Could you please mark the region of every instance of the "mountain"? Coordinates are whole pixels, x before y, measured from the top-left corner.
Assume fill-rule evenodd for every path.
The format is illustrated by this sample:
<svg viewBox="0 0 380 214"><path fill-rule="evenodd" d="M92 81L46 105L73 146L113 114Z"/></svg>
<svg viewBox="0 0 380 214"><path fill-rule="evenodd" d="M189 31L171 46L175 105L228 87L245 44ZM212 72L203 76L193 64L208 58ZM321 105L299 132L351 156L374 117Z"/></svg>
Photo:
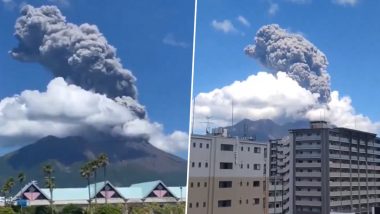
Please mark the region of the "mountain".
<svg viewBox="0 0 380 214"><path fill-rule="evenodd" d="M110 163L107 169L107 179L116 185L128 185L135 183L156 180L161 180L168 185L185 185L187 176L187 161L158 149L145 141L139 141L114 139L90 141L82 137L74 136L60 138L53 136L48 136L39 140L34 143L21 148L13 152L0 157L0 185L10 176L16 177L20 170L26 174L26 181L36 180L43 185L43 179L42 166L48 163L52 163L55 170L56 187L74 187L87 185L86 180L80 176L80 168L86 161L91 160L101 153L107 154ZM103 171L98 172L98 181L103 180Z"/></svg>
<svg viewBox="0 0 380 214"><path fill-rule="evenodd" d="M244 119L234 125L226 127L230 136L246 137L250 138L251 137L259 141L267 141L270 139L282 138L288 134L289 129L305 128L309 127L309 122L304 120L287 123L280 125L269 119L263 119L254 121L248 119Z"/></svg>

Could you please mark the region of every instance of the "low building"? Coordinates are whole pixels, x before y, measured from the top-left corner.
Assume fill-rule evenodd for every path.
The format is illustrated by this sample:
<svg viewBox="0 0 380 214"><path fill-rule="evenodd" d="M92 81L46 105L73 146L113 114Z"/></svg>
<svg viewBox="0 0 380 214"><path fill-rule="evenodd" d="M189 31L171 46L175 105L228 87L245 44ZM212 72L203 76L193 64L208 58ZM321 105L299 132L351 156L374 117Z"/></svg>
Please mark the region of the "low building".
<svg viewBox="0 0 380 214"><path fill-rule="evenodd" d="M190 149L188 192L187 214L229 214L233 213L240 214L245 214L258 213L263 214L267 213L267 194L266 165L267 143L261 143L248 139L234 138L228 137L226 130L218 129L211 134L205 135L192 135Z"/></svg>
<svg viewBox="0 0 380 214"><path fill-rule="evenodd" d="M147 182L134 184L128 187L118 187L113 185L109 181L96 183L85 187L75 188L54 188L52 193L54 206L58 206L72 204L87 206L89 203L89 198L93 204L95 201L99 204L109 203L110 204L123 204L126 208L130 205L137 205L145 203L158 203L163 204L185 202L186 200L186 192L187 188L183 186L171 187L166 186L163 182L158 180L158 181ZM13 198L14 203L19 200L26 201L28 206L49 205L51 199L50 190L46 188L40 188L37 183L33 181L24 186Z"/></svg>

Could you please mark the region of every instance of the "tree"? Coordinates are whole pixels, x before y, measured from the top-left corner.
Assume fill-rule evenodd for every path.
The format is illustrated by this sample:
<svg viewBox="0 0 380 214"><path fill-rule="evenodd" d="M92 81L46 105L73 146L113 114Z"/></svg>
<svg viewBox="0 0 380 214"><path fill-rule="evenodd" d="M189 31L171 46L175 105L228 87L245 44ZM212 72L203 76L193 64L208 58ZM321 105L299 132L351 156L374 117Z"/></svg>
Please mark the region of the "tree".
<svg viewBox="0 0 380 214"><path fill-rule="evenodd" d="M8 194L10 193L12 189L15 184L14 178L12 177L11 177L6 180L8 181L6 181L1 189L2 194L3 193L5 201L6 206L7 204Z"/></svg>
<svg viewBox="0 0 380 214"><path fill-rule="evenodd" d="M49 200L51 212L52 213L54 212L53 205L53 190L55 187L54 177L52 176L54 171L54 170L51 164L46 164L43 168L43 172L45 176L45 187L48 188L49 188L50 194L50 198Z"/></svg>
<svg viewBox="0 0 380 214"><path fill-rule="evenodd" d="M87 180L88 187L89 201L89 208L91 214L91 200L90 183L90 179L92 174L92 170L90 165L87 162L85 165L81 167L80 171L80 175Z"/></svg>
<svg viewBox="0 0 380 214"><path fill-rule="evenodd" d="M97 207L95 211L95 214L121 214L122 212L122 208L120 206L107 204L108 205L102 205Z"/></svg>
<svg viewBox="0 0 380 214"><path fill-rule="evenodd" d="M70 204L65 206L64 206L61 212L63 214L82 214L84 213L83 209L80 206L76 205Z"/></svg>
<svg viewBox="0 0 380 214"><path fill-rule="evenodd" d="M94 188L95 200L95 204L97 204L97 199L96 195L97 187L97 171L100 165L98 160L96 159L97 160L90 161L89 164L90 169L94 176Z"/></svg>
<svg viewBox="0 0 380 214"><path fill-rule="evenodd" d="M22 172L20 172L17 177L18 181L20 185L21 187L22 185L25 180L25 174Z"/></svg>
<svg viewBox="0 0 380 214"><path fill-rule="evenodd" d="M0 207L0 214L15 214L15 213L11 207Z"/></svg>
<svg viewBox="0 0 380 214"><path fill-rule="evenodd" d="M99 166L103 168L103 173L104 187L106 184L106 170L107 166L109 163L109 162L108 158L106 154L102 153L103 154L100 154L98 158ZM105 198L105 202L107 205L107 196ZM105 194L107 195L107 193Z"/></svg>

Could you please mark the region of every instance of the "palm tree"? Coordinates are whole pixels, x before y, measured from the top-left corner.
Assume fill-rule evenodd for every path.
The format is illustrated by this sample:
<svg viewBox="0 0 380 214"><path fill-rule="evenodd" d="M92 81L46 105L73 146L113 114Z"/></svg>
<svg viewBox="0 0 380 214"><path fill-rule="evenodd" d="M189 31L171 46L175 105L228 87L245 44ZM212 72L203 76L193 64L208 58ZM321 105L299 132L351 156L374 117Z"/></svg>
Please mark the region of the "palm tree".
<svg viewBox="0 0 380 214"><path fill-rule="evenodd" d="M21 187L22 185L25 180L25 174L22 172L20 172L17 177L18 181L20 185Z"/></svg>
<svg viewBox="0 0 380 214"><path fill-rule="evenodd" d="M1 190L1 191L4 195L5 200L5 204L7 204L7 201L8 195L11 191L13 187L15 184L14 178L10 177L4 184Z"/></svg>
<svg viewBox="0 0 380 214"><path fill-rule="evenodd" d="M94 178L94 188L95 204L97 204L97 199L96 195L97 187L97 171L99 167L99 162L96 158L96 160L93 160L89 162L89 164L92 174L93 172Z"/></svg>
<svg viewBox="0 0 380 214"><path fill-rule="evenodd" d="M98 156L98 158L99 166L103 168L103 173L104 187L106 184L106 168L109 163L109 162L108 158L106 154L103 153ZM106 191L105 203L107 204L107 193Z"/></svg>
<svg viewBox="0 0 380 214"><path fill-rule="evenodd" d="M52 176L54 171L54 170L51 164L46 164L43 168L43 172L45 176L45 187L48 188L49 188L50 193L50 197L49 204L50 202L51 213L53 214L53 189L55 188L54 177Z"/></svg>
<svg viewBox="0 0 380 214"><path fill-rule="evenodd" d="M92 173L92 169L90 165L88 164L90 163L86 163L85 165L81 167L80 172L81 176L85 178L86 178L88 186L89 202L89 207L90 213L92 213L91 204L91 199L90 184L90 180Z"/></svg>

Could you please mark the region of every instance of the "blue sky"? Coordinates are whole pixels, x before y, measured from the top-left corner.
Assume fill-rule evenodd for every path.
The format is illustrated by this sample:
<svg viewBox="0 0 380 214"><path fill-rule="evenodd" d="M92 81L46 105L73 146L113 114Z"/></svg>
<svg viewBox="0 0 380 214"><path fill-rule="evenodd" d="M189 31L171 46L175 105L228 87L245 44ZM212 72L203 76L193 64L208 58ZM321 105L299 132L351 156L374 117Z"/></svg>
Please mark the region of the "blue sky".
<svg viewBox="0 0 380 214"><path fill-rule="evenodd" d="M2 30L0 38L0 99L12 96L26 90L34 90L45 91L47 85L53 78L50 72L37 63L23 63L11 58L8 51L17 46L17 41L13 36L15 22L19 15L19 8L26 3L36 7L43 5L57 5L68 21L77 25L88 23L96 25L106 38L117 50L117 54L125 68L129 69L137 79L138 97L139 102L146 107L151 122L158 122L164 126L164 131L167 135L177 130L187 133L189 124L190 95L191 85L194 4L192 0L181 1L159 0L152 1L148 0L123 0L113 1L93 0L89 1L79 0L0 0L0 25ZM187 157L187 152L183 151L178 154L183 157ZM0 150L0 154L4 152Z"/></svg>
<svg viewBox="0 0 380 214"><path fill-rule="evenodd" d="M138 80L137 84L140 102L146 106L150 119L165 125L165 131L170 132L177 130L187 131L188 127L191 74L191 68L194 4L192 0L180 1L161 0L157 1L140 0L112 1L92 0L90 5L88 1L56 0L34 1L30 0L26 3L36 6L47 4L58 5L62 12L66 16L68 21L77 24L88 23L97 25L100 30L105 36L110 44L117 48L117 52L124 66L132 71ZM8 51L17 45L17 41L13 36L15 19L19 16L19 5L23 3L17 0L9 1L3 0L0 4L0 25L2 30L0 40L0 65L1 69L0 88L0 98L11 96L26 89L35 89L44 91L48 82L52 79L51 74L39 65L31 63L22 63L13 59L9 56Z"/></svg>
<svg viewBox="0 0 380 214"><path fill-rule="evenodd" d="M252 44L254 35L261 26L268 24L276 23L292 32L300 33L326 54L329 62L328 72L331 76L331 89L339 91L341 95L346 95L350 96L356 111L369 117L374 121L380 121L380 108L376 105L380 97L378 86L380 79L378 64L380 44L379 40L380 36L380 12L380 1L358 0L327 0L323 1L309 0L286 0L278 1L260 0L256 1L246 0L235 1L229 0L209 0L207 1L198 1L194 83L194 95L231 84L234 80L243 80L261 70L267 70L256 61L246 56L243 51L245 45ZM213 21L220 23L228 20L234 28L227 32L212 26ZM238 20L238 16L243 16L249 23L244 24Z"/></svg>

